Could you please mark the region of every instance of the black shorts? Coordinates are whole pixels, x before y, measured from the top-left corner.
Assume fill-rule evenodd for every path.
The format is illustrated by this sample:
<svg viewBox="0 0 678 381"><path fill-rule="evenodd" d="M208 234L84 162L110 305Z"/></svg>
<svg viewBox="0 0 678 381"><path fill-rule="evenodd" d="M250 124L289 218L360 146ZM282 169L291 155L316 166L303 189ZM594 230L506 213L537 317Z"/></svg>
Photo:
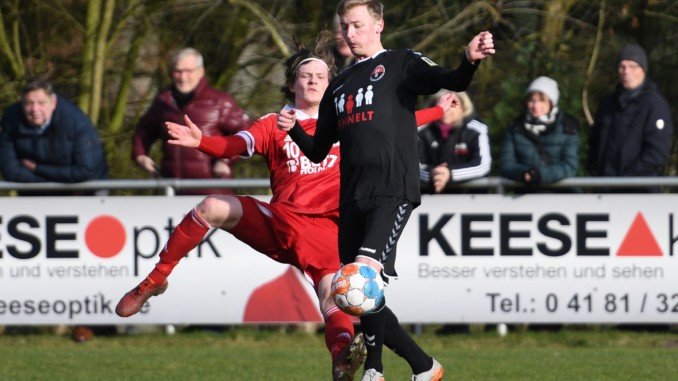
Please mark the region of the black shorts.
<svg viewBox="0 0 678 381"><path fill-rule="evenodd" d="M365 256L378 260L384 266L383 273L388 277L396 277L395 264L397 242L411 214L413 207L412 203L406 200L384 197L357 200L340 206L339 221L339 251L342 264L355 262L356 256Z"/></svg>

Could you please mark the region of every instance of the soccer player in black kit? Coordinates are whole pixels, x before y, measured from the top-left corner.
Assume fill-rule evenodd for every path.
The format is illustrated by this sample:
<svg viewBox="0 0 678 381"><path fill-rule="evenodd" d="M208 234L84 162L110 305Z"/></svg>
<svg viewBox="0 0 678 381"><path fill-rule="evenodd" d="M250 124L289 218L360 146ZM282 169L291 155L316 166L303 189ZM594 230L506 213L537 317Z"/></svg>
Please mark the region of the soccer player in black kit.
<svg viewBox="0 0 678 381"><path fill-rule="evenodd" d="M385 278L395 277L395 245L413 208L421 203L417 149L417 132L414 113L417 96L434 93L443 88L455 91L464 91L470 83L479 61L495 52L491 33L483 32L473 38L466 48L460 67L452 71L441 68L428 58L407 50L384 50L380 38L384 25L382 4L376 0L341 0L337 8L344 37L358 61L338 75L330 84L321 102L315 135L311 137L297 124L294 113L280 112L278 119L278 127L286 131L311 161L320 162L325 158L333 144L339 141L341 151L339 249L342 263L364 262L381 272ZM406 360L412 368L413 380L441 380L443 375L442 365L423 351L400 325L396 315L384 303L376 312L359 317L368 349L362 381L383 380L382 349L384 344Z"/></svg>

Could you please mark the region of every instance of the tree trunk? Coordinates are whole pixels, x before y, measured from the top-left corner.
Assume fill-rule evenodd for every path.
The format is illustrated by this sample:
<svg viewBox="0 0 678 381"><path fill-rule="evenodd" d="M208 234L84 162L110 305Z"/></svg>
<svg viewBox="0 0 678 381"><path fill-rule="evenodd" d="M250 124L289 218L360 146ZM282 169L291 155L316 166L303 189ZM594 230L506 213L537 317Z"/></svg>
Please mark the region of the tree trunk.
<svg viewBox="0 0 678 381"><path fill-rule="evenodd" d="M106 55L107 37L109 33L112 22L115 0L106 0L104 11L97 34L97 37L95 45L92 76L91 97L89 115L93 123L97 125L101 108L101 100L103 88L104 74L104 70L107 56Z"/></svg>
<svg viewBox="0 0 678 381"><path fill-rule="evenodd" d="M568 11L580 0L546 0L544 7L545 14L541 20L540 36L540 40L543 46L550 51L553 51L561 40L566 18L568 17Z"/></svg>
<svg viewBox="0 0 678 381"><path fill-rule="evenodd" d="M91 117L90 109L92 93L93 71L93 65L95 53L96 35L96 31L100 21L101 11L101 2L98 0L89 0L87 3L86 24L83 49L83 59L81 73L81 79L80 94L78 104L81 110Z"/></svg>

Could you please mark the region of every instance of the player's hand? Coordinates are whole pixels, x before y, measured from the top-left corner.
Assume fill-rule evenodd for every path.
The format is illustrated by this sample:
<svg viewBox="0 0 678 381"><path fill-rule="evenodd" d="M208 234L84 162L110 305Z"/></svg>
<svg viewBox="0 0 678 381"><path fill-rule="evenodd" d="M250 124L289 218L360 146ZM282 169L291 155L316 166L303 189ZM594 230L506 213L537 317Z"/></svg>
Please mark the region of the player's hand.
<svg viewBox="0 0 678 381"><path fill-rule="evenodd" d="M437 104L437 105L443 109L443 113L447 112L451 108L459 107L460 103L459 97L458 97L457 93L453 92L449 92L441 96Z"/></svg>
<svg viewBox="0 0 678 381"><path fill-rule="evenodd" d="M491 33L487 31L483 31L474 37L468 45L465 51L466 56L469 61L473 63L478 60L481 60L495 53L494 45L493 41L493 37Z"/></svg>
<svg viewBox="0 0 678 381"><path fill-rule="evenodd" d="M213 166L212 170L213 174L215 177L224 178L229 178L231 174L231 169L229 165L225 162L222 160L216 160Z"/></svg>
<svg viewBox="0 0 678 381"><path fill-rule="evenodd" d="M184 115L184 120L187 125L181 125L171 122L166 122L165 124L171 139L167 139L169 144L178 145L186 147L198 147L202 137L202 132L190 119L187 115Z"/></svg>
<svg viewBox="0 0 678 381"><path fill-rule="evenodd" d="M435 167L431 172L431 176L435 193L439 193L443 191L445 187L451 179L451 172L448 167L447 163L443 163Z"/></svg>
<svg viewBox="0 0 678 381"><path fill-rule="evenodd" d="M140 155L135 158L137 165L146 171L151 175L155 176L159 173L155 164L154 160L150 157L146 155Z"/></svg>
<svg viewBox="0 0 678 381"><path fill-rule="evenodd" d="M277 125L280 130L288 132L293 128L296 122L296 116L294 108L290 110L282 109L279 113L277 117Z"/></svg>

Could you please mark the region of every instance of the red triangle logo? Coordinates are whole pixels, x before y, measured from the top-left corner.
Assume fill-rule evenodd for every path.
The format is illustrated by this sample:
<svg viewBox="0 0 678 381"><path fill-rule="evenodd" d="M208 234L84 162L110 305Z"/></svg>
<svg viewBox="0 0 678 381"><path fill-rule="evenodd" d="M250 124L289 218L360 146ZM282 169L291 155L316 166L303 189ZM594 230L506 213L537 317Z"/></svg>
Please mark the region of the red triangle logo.
<svg viewBox="0 0 678 381"><path fill-rule="evenodd" d="M639 212L634 219L622 242L622 243L617 252L617 256L663 256L663 253L660 248L642 213Z"/></svg>

